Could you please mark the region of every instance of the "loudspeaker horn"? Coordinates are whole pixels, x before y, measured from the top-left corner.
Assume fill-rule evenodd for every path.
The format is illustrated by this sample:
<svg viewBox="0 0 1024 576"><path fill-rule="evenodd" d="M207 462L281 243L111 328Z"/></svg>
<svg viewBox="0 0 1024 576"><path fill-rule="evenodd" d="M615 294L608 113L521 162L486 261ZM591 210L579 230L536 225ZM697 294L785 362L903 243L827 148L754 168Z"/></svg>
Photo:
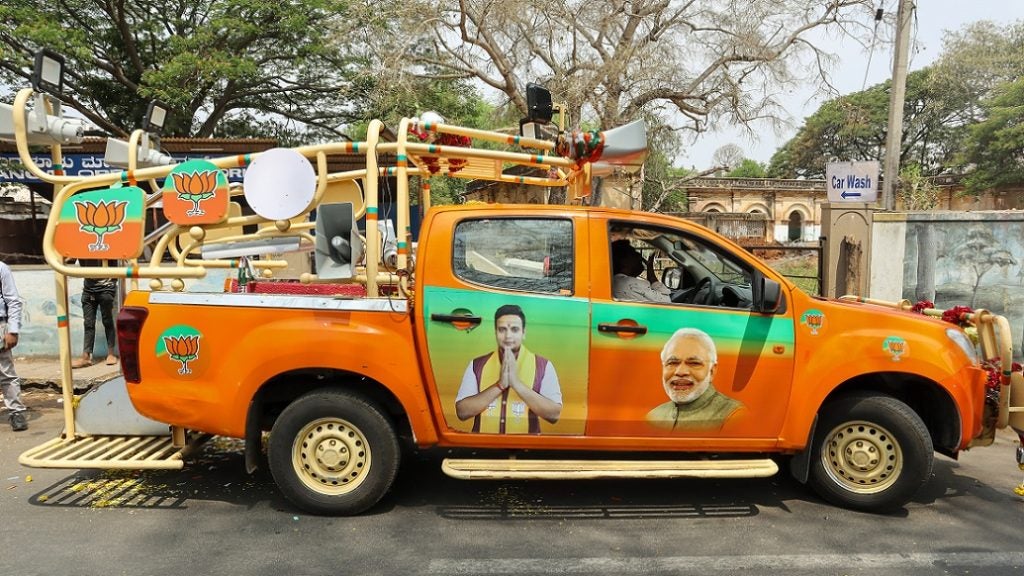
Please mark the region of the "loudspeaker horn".
<svg viewBox="0 0 1024 576"><path fill-rule="evenodd" d="M355 265L362 256L362 241L359 235L351 202L321 204L317 209L315 228L315 260L317 276L321 279L331 279L352 278L355 274Z"/></svg>
<svg viewBox="0 0 1024 576"><path fill-rule="evenodd" d="M594 164L594 175L601 175L597 173L603 164L622 168L627 171L638 171L643 164L647 154L646 126L642 120L638 120L625 125L603 132L604 144L600 158Z"/></svg>

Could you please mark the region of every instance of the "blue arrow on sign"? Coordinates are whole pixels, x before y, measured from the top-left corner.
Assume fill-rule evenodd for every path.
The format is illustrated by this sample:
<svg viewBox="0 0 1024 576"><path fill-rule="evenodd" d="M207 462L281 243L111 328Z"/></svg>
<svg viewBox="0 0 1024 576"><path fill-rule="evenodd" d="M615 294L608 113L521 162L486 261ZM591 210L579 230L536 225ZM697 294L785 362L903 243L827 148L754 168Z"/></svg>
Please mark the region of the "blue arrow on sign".
<svg viewBox="0 0 1024 576"><path fill-rule="evenodd" d="M840 195L843 199L852 198L857 198L862 196L863 195L859 192L851 192L843 191Z"/></svg>

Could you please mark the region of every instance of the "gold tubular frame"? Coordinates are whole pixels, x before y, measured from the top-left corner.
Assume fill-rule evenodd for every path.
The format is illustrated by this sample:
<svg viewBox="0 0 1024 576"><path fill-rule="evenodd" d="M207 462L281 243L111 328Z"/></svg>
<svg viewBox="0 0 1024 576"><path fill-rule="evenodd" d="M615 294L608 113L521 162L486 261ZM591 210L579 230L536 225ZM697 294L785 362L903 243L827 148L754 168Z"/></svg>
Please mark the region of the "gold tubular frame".
<svg viewBox="0 0 1024 576"><path fill-rule="evenodd" d="M554 142L444 124L423 125L431 135L450 134L518 147L525 152L503 151L426 143L410 135L410 128L420 122L415 119L400 120L396 142L382 142L383 121L372 120L364 142L335 142L294 148L315 167L317 183L313 200L300 216L307 215L320 204L330 182L363 181L363 203L354 216L366 218L366 265L358 269L353 281L365 285L369 298L379 297L381 287L397 285L399 298L412 298L412 249L409 177L421 176L420 209L423 216L431 207L428 158L461 159L459 171L445 170L444 176L565 188L579 168L570 160L553 155ZM123 182L144 187L146 210L162 198L158 180L165 179L176 164L139 168L139 143L150 137L141 130L132 131L128 140L128 169L121 172L78 177L47 173L35 164L29 152L26 117L27 106L34 93L30 88L17 93L14 104L15 139L20 161L33 176L54 186L54 198L43 238L43 254L48 265L54 270L58 318L68 317L67 277L114 278L130 282L131 289L138 290L140 279L148 279L150 290L185 290L185 280L204 278L209 270L238 267L238 260L204 260L192 257L208 242L227 243L258 238L287 237L298 238L302 247L311 248L313 222L270 221L258 216L229 217L221 223L199 226L168 225L152 236L153 253L148 262L128 261L124 267L82 267L68 265L53 245L61 208L78 192L104 188ZM184 429L172 428L170 437L88 436L75 431L75 400L72 386L70 331L67 321L58 323L64 426L61 436L24 453L19 460L26 466L76 468L181 468L183 452L189 442ZM380 177L396 179L398 270L380 269L380 235L377 228ZM328 173L328 156L353 152L365 154L365 169ZM259 154L214 158L209 161L219 169L243 168ZM505 175L506 166L529 165L547 170L549 177ZM256 224L257 232L207 238L207 231L235 229ZM266 275L288 265L284 261L260 260L254 264ZM396 154L395 166L381 166L378 159L382 153ZM55 166L64 159L59 145L50 149ZM232 186L230 195L242 194L240 187ZM174 265L162 264L168 254ZM48 113L52 103L44 98Z"/></svg>

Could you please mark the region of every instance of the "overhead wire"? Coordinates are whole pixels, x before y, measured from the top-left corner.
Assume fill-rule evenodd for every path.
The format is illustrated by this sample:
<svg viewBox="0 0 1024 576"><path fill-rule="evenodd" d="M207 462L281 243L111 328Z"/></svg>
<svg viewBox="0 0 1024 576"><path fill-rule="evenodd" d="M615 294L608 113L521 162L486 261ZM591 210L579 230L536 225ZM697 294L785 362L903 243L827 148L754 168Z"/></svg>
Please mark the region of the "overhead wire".
<svg viewBox="0 0 1024 576"><path fill-rule="evenodd" d="M878 35L878 26L882 19L885 12L884 8L880 6L876 10L874 19L875 23L871 43L869 49L868 61L865 69L864 78L862 84L862 91L866 90L866 84L870 70L873 56L875 43Z"/></svg>

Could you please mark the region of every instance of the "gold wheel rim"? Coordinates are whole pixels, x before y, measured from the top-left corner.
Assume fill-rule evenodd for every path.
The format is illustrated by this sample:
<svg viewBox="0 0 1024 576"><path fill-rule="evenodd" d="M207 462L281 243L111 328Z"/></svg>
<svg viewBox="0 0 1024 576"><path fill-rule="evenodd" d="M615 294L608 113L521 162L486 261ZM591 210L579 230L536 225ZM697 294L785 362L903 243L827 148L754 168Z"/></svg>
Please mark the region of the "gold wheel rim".
<svg viewBox="0 0 1024 576"><path fill-rule="evenodd" d="M365 437L359 429L346 420L338 418L321 418L308 423L295 438L292 451L292 462L298 478L306 487L321 494L334 496L348 493L356 489L364 481L371 466L371 453Z"/></svg>
<svg viewBox="0 0 1024 576"><path fill-rule="evenodd" d="M824 470L834 482L850 492L861 494L873 494L878 493L892 486L900 476L903 464L903 456L899 444L888 430L881 426L867 421L851 421L835 427L829 434L821 449L821 459Z"/></svg>

